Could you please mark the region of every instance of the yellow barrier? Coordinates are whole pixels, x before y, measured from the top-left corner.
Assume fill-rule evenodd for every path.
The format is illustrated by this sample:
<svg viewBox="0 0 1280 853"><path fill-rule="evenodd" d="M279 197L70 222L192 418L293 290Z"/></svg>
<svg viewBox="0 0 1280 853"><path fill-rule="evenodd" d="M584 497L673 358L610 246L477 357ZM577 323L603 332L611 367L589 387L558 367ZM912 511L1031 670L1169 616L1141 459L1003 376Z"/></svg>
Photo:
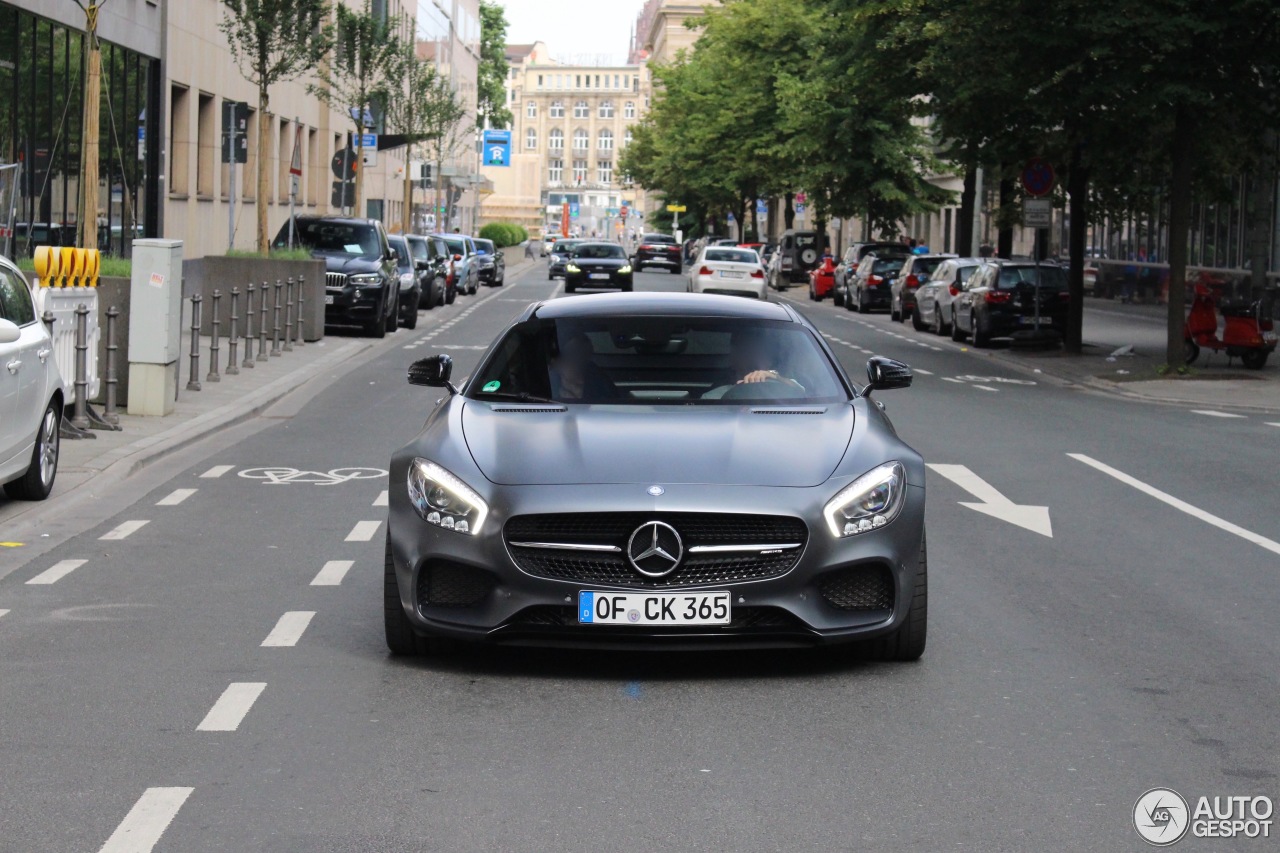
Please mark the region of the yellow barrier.
<svg viewBox="0 0 1280 853"><path fill-rule="evenodd" d="M44 287L97 287L99 283L101 260L101 252L96 249L80 249L68 247L38 246L35 251L34 264L39 286Z"/></svg>

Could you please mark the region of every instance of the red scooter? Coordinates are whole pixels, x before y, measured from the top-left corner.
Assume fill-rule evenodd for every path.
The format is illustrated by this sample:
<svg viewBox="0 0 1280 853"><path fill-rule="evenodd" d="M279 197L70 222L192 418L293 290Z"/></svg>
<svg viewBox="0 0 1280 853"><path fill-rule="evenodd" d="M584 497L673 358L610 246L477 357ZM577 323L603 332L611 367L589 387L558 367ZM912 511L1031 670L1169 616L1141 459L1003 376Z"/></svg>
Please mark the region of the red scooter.
<svg viewBox="0 0 1280 853"><path fill-rule="evenodd" d="M1277 338L1272 317L1264 315L1262 303L1258 301L1233 306L1225 305L1220 310L1226 321L1220 337L1218 319L1221 288L1212 288L1199 279L1195 284L1193 300L1184 329L1186 363L1190 365L1196 361L1203 346L1216 352L1225 350L1229 358L1239 357L1246 368L1261 369L1277 346Z"/></svg>

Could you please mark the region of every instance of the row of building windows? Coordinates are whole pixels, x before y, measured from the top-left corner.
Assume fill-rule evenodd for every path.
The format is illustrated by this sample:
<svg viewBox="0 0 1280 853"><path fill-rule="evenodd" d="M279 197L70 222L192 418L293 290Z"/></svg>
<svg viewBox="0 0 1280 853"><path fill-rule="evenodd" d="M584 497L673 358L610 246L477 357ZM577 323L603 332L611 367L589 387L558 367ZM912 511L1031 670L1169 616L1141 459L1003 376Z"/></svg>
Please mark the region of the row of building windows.
<svg viewBox="0 0 1280 853"><path fill-rule="evenodd" d="M589 162L585 159L573 159L572 164L571 179L573 183L581 184L587 182L589 171ZM564 182L565 176L565 170L564 161L560 159L551 159L548 164L548 179L554 185ZM610 184L613 180L613 162L606 160L597 160L596 165L596 181L601 184Z"/></svg>
<svg viewBox="0 0 1280 853"><path fill-rule="evenodd" d="M598 117L602 119L611 119L615 117L615 106L611 100L604 100L597 107ZM588 118L590 114L589 104L585 101L577 101L573 107L573 118ZM552 118L563 118L565 114L565 106L563 101L556 100L550 103L548 115ZM634 119L636 115L636 106L634 101L626 101L623 106L623 117L627 119ZM536 118L538 114L538 103L531 100L526 103L526 118Z"/></svg>
<svg viewBox="0 0 1280 853"><path fill-rule="evenodd" d="M640 80L639 75L625 74L592 74L537 74L537 89L583 89L630 90L639 86Z"/></svg>
<svg viewBox="0 0 1280 853"><path fill-rule="evenodd" d="M613 150L615 139L614 131L608 129L602 129L597 136L597 149L603 151ZM565 146L565 139L564 132L558 128L553 128L548 135L548 149L553 150L563 150ZM590 136L587 130L579 129L573 132L573 150L588 150L590 146ZM538 132L536 128L527 128L525 134L525 150L534 150L538 149ZM623 136L622 147L629 145L633 140L633 129L627 128Z"/></svg>

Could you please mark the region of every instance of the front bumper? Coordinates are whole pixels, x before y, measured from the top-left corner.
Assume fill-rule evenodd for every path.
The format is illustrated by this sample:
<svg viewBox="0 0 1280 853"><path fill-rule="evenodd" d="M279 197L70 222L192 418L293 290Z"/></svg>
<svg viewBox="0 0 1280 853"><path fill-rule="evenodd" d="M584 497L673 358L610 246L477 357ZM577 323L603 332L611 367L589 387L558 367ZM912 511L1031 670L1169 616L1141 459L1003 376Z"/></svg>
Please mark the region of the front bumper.
<svg viewBox="0 0 1280 853"><path fill-rule="evenodd" d="M671 267L677 269L681 268L682 264L681 259L678 255L672 255L661 253L655 253L637 252L635 259L636 265L659 265Z"/></svg>
<svg viewBox="0 0 1280 853"><path fill-rule="evenodd" d="M376 318L386 316L387 287L372 287L358 288L351 285L341 289L335 288L326 289L325 326L364 325ZM334 297L332 304L327 303L330 296Z"/></svg>
<svg viewBox="0 0 1280 853"><path fill-rule="evenodd" d="M419 634L495 644L703 648L723 646L802 647L867 639L897 628L906 617L915 588L924 522L924 489L909 486L900 515L886 527L846 539L832 538L820 511L834 493L830 483L810 490L759 487L671 486L661 498L647 498L642 485L503 487L479 536L459 534L422 522L403 493L405 464L393 464L388 548L394 564L402 606ZM502 532L507 520L519 515L623 512L668 517L674 513L706 513L711 506L716 513L783 514L806 520L808 539L795 566L779 576L756 580L715 582L655 589L662 592L729 590L732 596L733 622L726 626L642 627L579 625L576 616L577 595L581 590L639 591L634 586L549 579L528 574L516 565ZM869 579L873 573L893 592L875 607L837 607L832 598L835 581ZM470 589L470 593L449 593L444 604L433 603L431 588L444 582L449 590Z"/></svg>
<svg viewBox="0 0 1280 853"><path fill-rule="evenodd" d="M566 286L589 288L615 288L625 290L633 289L633 274L629 273L624 274L610 273L608 280L598 279L591 279L587 273L565 274L565 282Z"/></svg>

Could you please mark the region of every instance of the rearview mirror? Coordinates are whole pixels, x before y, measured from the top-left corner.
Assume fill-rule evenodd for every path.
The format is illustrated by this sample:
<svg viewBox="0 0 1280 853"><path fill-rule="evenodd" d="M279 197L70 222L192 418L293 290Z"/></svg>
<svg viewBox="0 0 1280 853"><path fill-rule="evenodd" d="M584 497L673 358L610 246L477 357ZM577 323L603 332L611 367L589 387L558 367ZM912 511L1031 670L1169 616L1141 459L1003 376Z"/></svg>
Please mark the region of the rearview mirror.
<svg viewBox="0 0 1280 853"><path fill-rule="evenodd" d="M911 368L906 364L889 358L874 356L867 362L867 373L870 385L864 390L864 394L874 390L890 390L910 387L913 380L913 374Z"/></svg>
<svg viewBox="0 0 1280 853"><path fill-rule="evenodd" d="M416 361L408 369L408 381L410 385L432 387L441 387L448 388L453 394L458 392L451 384L450 380L452 369L452 358L446 354L432 356Z"/></svg>

